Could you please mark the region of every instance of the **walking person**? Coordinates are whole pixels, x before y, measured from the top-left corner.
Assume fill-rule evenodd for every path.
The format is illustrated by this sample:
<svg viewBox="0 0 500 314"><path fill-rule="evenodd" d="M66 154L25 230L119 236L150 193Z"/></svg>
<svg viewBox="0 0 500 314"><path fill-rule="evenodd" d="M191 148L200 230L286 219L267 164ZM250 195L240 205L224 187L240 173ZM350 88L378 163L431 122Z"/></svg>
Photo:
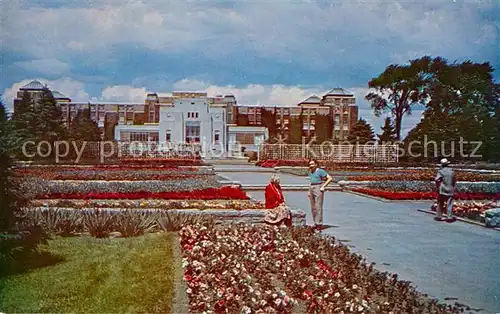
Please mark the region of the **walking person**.
<svg viewBox="0 0 500 314"><path fill-rule="evenodd" d="M435 180L438 194L437 207L437 214L435 220L439 221L443 221L442 214L446 207L447 213L447 222L453 222L456 220L453 216L453 197L456 183L456 179L453 170L449 167L450 163L445 157L441 161L441 167L438 171Z"/></svg>
<svg viewBox="0 0 500 314"><path fill-rule="evenodd" d="M309 189L308 196L310 200L311 212L313 217L314 229L319 230L323 230L323 210L324 192L326 188L333 180L331 176L323 169L319 167L317 160L312 159L309 163L309 175L310 185Z"/></svg>

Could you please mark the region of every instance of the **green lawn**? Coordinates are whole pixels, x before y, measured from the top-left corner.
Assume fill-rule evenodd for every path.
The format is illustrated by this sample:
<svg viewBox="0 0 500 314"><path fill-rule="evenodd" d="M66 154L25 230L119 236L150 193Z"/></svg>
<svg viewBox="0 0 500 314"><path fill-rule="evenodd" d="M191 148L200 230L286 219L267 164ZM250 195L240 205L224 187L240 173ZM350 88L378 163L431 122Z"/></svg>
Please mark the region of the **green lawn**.
<svg viewBox="0 0 500 314"><path fill-rule="evenodd" d="M172 245L175 238L173 234L150 234L142 237L117 239L100 239L88 237L57 238L42 247L43 251L62 258L62 260L51 266L46 266L21 273L0 278L0 312L12 312L37 313L41 312L90 313L145 312L170 313L173 295L174 264L181 261L173 261Z"/></svg>

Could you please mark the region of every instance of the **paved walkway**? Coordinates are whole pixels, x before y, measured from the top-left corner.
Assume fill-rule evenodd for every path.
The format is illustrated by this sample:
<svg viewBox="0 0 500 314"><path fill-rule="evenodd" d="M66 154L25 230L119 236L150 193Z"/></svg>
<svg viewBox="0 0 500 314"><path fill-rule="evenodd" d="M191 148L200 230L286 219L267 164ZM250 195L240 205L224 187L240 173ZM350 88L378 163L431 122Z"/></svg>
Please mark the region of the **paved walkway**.
<svg viewBox="0 0 500 314"><path fill-rule="evenodd" d="M323 232L345 241L351 248L353 252L361 254L370 262L375 262L379 270L397 273L401 279L410 281L425 293L443 300L447 298L458 298L458 302L466 304L474 308L482 308L484 313L500 313L500 232L460 222L452 224L435 222L431 216L416 211L417 208L429 208L430 202L382 202L374 199L343 192L326 192L324 219L325 224L336 226ZM245 167L245 172L225 172L219 173L229 179L251 184L267 183L271 174L251 172L251 167ZM285 191L284 195L287 202L292 206L304 209L307 213L309 224L311 220L306 192ZM282 183L302 182L306 179L290 175L280 174ZM263 192L248 193L258 199L264 200Z"/></svg>

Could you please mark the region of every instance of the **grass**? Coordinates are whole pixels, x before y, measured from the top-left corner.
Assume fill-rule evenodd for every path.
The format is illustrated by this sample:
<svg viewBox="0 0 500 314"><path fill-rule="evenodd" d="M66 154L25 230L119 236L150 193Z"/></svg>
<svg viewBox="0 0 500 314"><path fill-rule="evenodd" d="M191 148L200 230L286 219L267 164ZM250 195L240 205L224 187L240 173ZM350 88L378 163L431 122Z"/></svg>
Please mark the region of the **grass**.
<svg viewBox="0 0 500 314"><path fill-rule="evenodd" d="M88 237L56 238L41 247L44 256L48 254L59 257L61 261L51 266L46 266L7 276L0 277L0 312L23 312L38 313L42 312L105 313L170 313L174 287L174 263L181 261L174 261L172 250L174 235L169 233L151 234L135 238L99 239Z"/></svg>

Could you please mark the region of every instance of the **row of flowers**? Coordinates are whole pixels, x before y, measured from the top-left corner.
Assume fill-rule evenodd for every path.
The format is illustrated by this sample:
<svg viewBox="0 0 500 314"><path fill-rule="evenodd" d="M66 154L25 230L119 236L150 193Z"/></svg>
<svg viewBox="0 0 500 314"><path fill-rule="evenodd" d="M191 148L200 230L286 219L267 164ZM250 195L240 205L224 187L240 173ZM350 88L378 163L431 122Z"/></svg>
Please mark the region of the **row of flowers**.
<svg viewBox="0 0 500 314"><path fill-rule="evenodd" d="M367 188L399 192L432 192L436 190L436 184L432 181L408 181L381 181L369 182L363 185ZM481 193L494 194L500 192L500 182L458 182L456 185L457 192L462 193Z"/></svg>
<svg viewBox="0 0 500 314"><path fill-rule="evenodd" d="M376 164L372 163L352 162L341 162L326 160L319 160L320 164L324 167L329 170L342 170L353 169L361 171L372 171L375 169L380 169L382 170L388 167L394 167L396 164ZM277 167L307 167L309 159L288 159L284 160L278 159L268 159L266 160L261 160L256 163L257 166L268 168ZM422 165L412 164L408 164L404 167L417 167ZM402 164L397 164L398 166L402 167Z"/></svg>
<svg viewBox="0 0 500 314"><path fill-rule="evenodd" d="M431 181L435 179L436 175L436 171L428 169L429 170L412 171L408 171L403 173L393 174L368 175L352 176L348 176L345 180L358 181ZM476 182L490 182L488 181L496 182L500 182L500 174L485 174L469 172L463 172L459 171L455 173L457 181Z"/></svg>
<svg viewBox="0 0 500 314"><path fill-rule="evenodd" d="M64 194L77 193L77 194L100 193L132 193L144 191L148 191L153 193L164 192L178 192L200 190L211 188L217 188L221 187L215 176L210 176L204 175L191 178L186 178L164 181L155 180L137 181L106 181L108 180L96 181L87 180L81 181L65 181L45 180L37 178L32 178L22 181L23 190L28 198L36 198L41 195L46 195L55 193Z"/></svg>
<svg viewBox="0 0 500 314"><path fill-rule="evenodd" d="M83 170L92 171L123 171L128 170L139 171L143 170L158 171L175 171L179 170L186 171L199 171L201 166L179 166L167 165L163 166L159 165L129 165L107 164L102 165L74 165L68 166L56 165L23 166L15 168L15 173L26 174L37 174L46 171L55 171L59 172L72 171L79 171Z"/></svg>
<svg viewBox="0 0 500 314"><path fill-rule="evenodd" d="M490 209L500 207L500 202L496 201L481 202L477 201L471 202L454 202L453 207L453 213L457 216L479 221L483 221L484 212ZM437 204L433 204L431 208L432 211L437 211Z"/></svg>
<svg viewBox="0 0 500 314"><path fill-rule="evenodd" d="M189 298L190 313L290 313L298 311L312 313L458 313L460 309L456 307L451 308L426 298L407 282L399 281L397 275L377 272L372 265L365 264L361 256L350 253L347 247L334 239L316 237L309 228L298 228L284 229L275 227L239 225L216 229L209 226L196 225L183 227L180 232L180 243L183 255L182 265Z"/></svg>
<svg viewBox="0 0 500 314"><path fill-rule="evenodd" d="M249 200L202 200L167 200L163 199L133 200L117 200L101 199L97 200L65 199L49 199L45 200L34 200L30 202L30 206L35 207L70 208L80 209L83 208L99 208L142 209L162 209L166 210L177 209L231 209L235 210L258 209L263 209L265 205L260 202Z"/></svg>
<svg viewBox="0 0 500 314"><path fill-rule="evenodd" d="M83 170L79 171L48 172L31 173L29 174L14 173L17 177L35 177L47 180L102 180L107 181L128 180L132 181L155 180L178 180L194 178L198 175L209 175L207 174L198 174L193 172L171 171L166 172L158 171L142 171L138 170L130 171L92 171Z"/></svg>
<svg viewBox="0 0 500 314"><path fill-rule="evenodd" d="M392 200L433 200L437 199L437 192L403 191L391 191L379 189L369 188L352 188L351 191L368 195L382 198ZM492 200L500 199L500 192L492 193L472 192L474 193L459 192L454 194L454 199L463 200L479 200L494 199Z"/></svg>
<svg viewBox="0 0 500 314"><path fill-rule="evenodd" d="M182 158L151 158L147 157L143 158L120 158L119 161L121 164L130 165L166 165L189 166L197 166L204 165L204 163L199 156L192 156L194 157Z"/></svg>
<svg viewBox="0 0 500 314"><path fill-rule="evenodd" d="M182 200L186 199L197 200L206 200L227 199L244 200L249 199L248 195L239 188L226 186L219 188L211 188L200 190L161 192L152 192L147 190L132 192L110 192L64 193L56 192L52 193L37 195L36 199L83 199L87 200L108 199L126 199L130 200L149 199L159 199Z"/></svg>

